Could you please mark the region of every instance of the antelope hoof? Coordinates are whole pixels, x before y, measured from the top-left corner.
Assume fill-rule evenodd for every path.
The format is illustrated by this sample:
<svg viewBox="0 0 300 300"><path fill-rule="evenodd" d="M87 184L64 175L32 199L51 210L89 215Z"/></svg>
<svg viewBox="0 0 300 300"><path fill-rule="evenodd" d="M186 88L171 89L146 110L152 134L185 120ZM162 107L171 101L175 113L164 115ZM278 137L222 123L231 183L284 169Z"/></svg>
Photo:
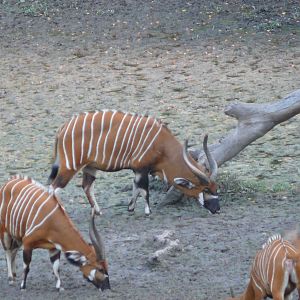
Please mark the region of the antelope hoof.
<svg viewBox="0 0 300 300"><path fill-rule="evenodd" d="M134 213L134 208L130 208L128 205L128 212L133 213Z"/></svg>
<svg viewBox="0 0 300 300"><path fill-rule="evenodd" d="M97 204L96 203L92 209L94 210L96 216L97 215L102 215L102 212Z"/></svg>
<svg viewBox="0 0 300 300"><path fill-rule="evenodd" d="M61 287L60 287L58 288L57 289L58 292L63 292L65 289Z"/></svg>
<svg viewBox="0 0 300 300"><path fill-rule="evenodd" d="M128 205L128 212L129 212L133 213L135 209L135 202L131 200Z"/></svg>
<svg viewBox="0 0 300 300"><path fill-rule="evenodd" d="M102 215L102 211L100 210L95 210L95 215L99 215L98 216Z"/></svg>
<svg viewBox="0 0 300 300"><path fill-rule="evenodd" d="M151 209L145 209L145 216L147 216L147 217L151 215Z"/></svg>
<svg viewBox="0 0 300 300"><path fill-rule="evenodd" d="M8 281L9 285L14 285L15 282L14 278L10 277L9 276Z"/></svg>

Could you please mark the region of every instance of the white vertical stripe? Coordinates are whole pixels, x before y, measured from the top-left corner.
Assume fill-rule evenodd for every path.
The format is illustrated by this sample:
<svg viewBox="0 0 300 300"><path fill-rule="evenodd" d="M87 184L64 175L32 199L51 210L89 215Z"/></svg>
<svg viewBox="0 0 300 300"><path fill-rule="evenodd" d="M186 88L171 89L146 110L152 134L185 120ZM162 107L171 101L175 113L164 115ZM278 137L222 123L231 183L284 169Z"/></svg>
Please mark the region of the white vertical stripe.
<svg viewBox="0 0 300 300"><path fill-rule="evenodd" d="M120 132L122 127L124 123L124 121L128 114L126 113L123 117L122 121L121 122L116 135L114 144L113 149L111 153L111 154L108 165L107 164L106 170L109 170L110 168L111 163L114 156L115 149L117 144Z"/></svg>
<svg viewBox="0 0 300 300"><path fill-rule="evenodd" d="M125 141L127 141L127 145L128 144L127 135L128 132L133 119L134 119L135 116L133 115L131 115L131 118L128 125L124 135L123 136L122 144L121 145L119 149L119 152L115 161L114 169L116 169L117 165L121 152L122 152ZM125 151L124 154L126 151L125 149Z"/></svg>
<svg viewBox="0 0 300 300"><path fill-rule="evenodd" d="M138 150L142 141L144 133L150 120L152 119L148 116L146 122L145 121L144 126L142 131L139 135L140 138L138 143L136 147L135 146L135 151L132 153L131 157L134 157L135 154Z"/></svg>
<svg viewBox="0 0 300 300"><path fill-rule="evenodd" d="M268 260L269 257L268 254L269 247L267 248L263 251L260 259L261 263L261 277L264 283L267 283L268 282L267 273L267 269L266 267Z"/></svg>
<svg viewBox="0 0 300 300"><path fill-rule="evenodd" d="M9 203L7 204L6 219L5 224L6 228L10 228L12 220L12 211L14 207L15 203L15 197L13 197L13 191L11 191L11 197ZM26 184L17 195L17 200L20 197L23 191L23 190L27 188L27 186ZM8 220L8 212L10 212L10 220ZM27 180L28 179L20 181L18 183L22 183L22 182ZM11 208L9 208L10 203L12 203ZM18 185L17 183L16 185L14 187Z"/></svg>
<svg viewBox="0 0 300 300"><path fill-rule="evenodd" d="M7 227L6 223L7 225L8 223L8 216L9 206L11 202L11 201L13 198L13 194L15 187L22 183L22 182L28 180L26 179L21 180L17 179L18 181L15 185L14 184L12 188L11 186L11 192L10 190L11 195L10 199L7 203L6 208L6 213L5 226Z"/></svg>
<svg viewBox="0 0 300 300"><path fill-rule="evenodd" d="M272 277L271 281L270 286L271 291L273 291L273 284L275 273L275 261L279 252L281 249L281 247L279 247L279 248L274 256L273 261L273 268Z"/></svg>
<svg viewBox="0 0 300 300"><path fill-rule="evenodd" d="M255 280L253 276L252 275L252 279L256 287L260 290L263 295L264 293L263 289L258 285L258 284Z"/></svg>
<svg viewBox="0 0 300 300"><path fill-rule="evenodd" d="M144 118L144 116L142 115L135 129L134 135L132 141L130 149L128 152L128 153L124 161L124 165L126 165L126 161L129 160L130 156L131 156L131 152L133 148L135 141L136 136L138 131L139 131L139 127L141 123L141 122ZM127 163L128 165L128 162Z"/></svg>
<svg viewBox="0 0 300 300"><path fill-rule="evenodd" d="M133 125L128 139L127 138L127 143L126 148L123 154L123 156L120 163L120 165L123 169L123 164L126 159L128 154L127 152L131 139L132 136L135 129L135 127L138 122L140 117L138 116L133 116L135 117L135 121Z"/></svg>
<svg viewBox="0 0 300 300"><path fill-rule="evenodd" d="M90 131L91 129L90 137L90 141L89 148L87 156L88 159L90 155L92 150L92 146L94 134L94 120L96 116L99 112L100 111L95 111L92 118Z"/></svg>
<svg viewBox="0 0 300 300"><path fill-rule="evenodd" d="M285 243L284 242L285 247L294 252L295 255L297 253L296 249L292 247L292 245Z"/></svg>
<svg viewBox="0 0 300 300"><path fill-rule="evenodd" d="M27 203L23 211L22 217L20 221L21 226L23 223L24 218L26 218L27 219L25 227L25 231L26 231L27 225L30 215L32 209L36 202L38 202L46 193L46 191L42 191L41 189L42 192L36 199L32 197ZM27 213L27 210L29 207L30 211L28 215ZM33 204L31 205L32 200L34 200Z"/></svg>
<svg viewBox="0 0 300 300"><path fill-rule="evenodd" d="M143 153L138 160L140 162L144 156L151 147L154 142L161 131L162 127L162 125L161 125L158 130L155 136L153 137L152 141L151 141L146 149Z"/></svg>
<svg viewBox="0 0 300 300"><path fill-rule="evenodd" d="M2 197L2 200L0 208L0 222L1 224L2 216L2 211L5 204L5 191L9 184L13 182L18 180L18 178L17 178L15 179L14 179L8 182L7 183L4 187L3 185Z"/></svg>
<svg viewBox="0 0 300 300"><path fill-rule="evenodd" d="M69 123L68 124L68 125L65 131L63 139L63 149L66 163L66 167L69 171L71 168L69 162L67 153L65 144L65 140L67 135L68 130L74 118L74 116L73 116Z"/></svg>
<svg viewBox="0 0 300 300"><path fill-rule="evenodd" d="M268 264L267 265L266 269L268 270L267 273L267 277L269 278L270 265L272 263L271 258L277 250L278 246L280 247L280 244L278 245L272 246L274 247L269 246L269 249L272 250L268 256L269 256Z"/></svg>
<svg viewBox="0 0 300 300"><path fill-rule="evenodd" d="M15 223L15 214L17 214L19 209L20 204L24 201L26 202L26 200L31 191L35 188L34 184L30 184L26 186L26 191L24 191L23 195L18 194L20 195L15 199L15 202L11 210L11 216L10 214L11 219L10 224L10 232L13 234L15 234L15 227L14 229Z"/></svg>
<svg viewBox="0 0 300 300"><path fill-rule="evenodd" d="M148 134L147 134L141 147L140 148L139 152L131 159L134 160L140 155L140 154L143 149L146 142L149 136L153 129L156 124L156 123L154 120L153 123L149 131L148 130ZM133 153L132 157L134 155Z"/></svg>
<svg viewBox="0 0 300 300"><path fill-rule="evenodd" d="M59 206L59 204L55 204L57 205L46 215L45 216L43 220L32 228L33 229L28 229L28 231L26 231L25 236L27 236L31 234L35 230L44 224L44 223L56 210Z"/></svg>
<svg viewBox="0 0 300 300"><path fill-rule="evenodd" d="M36 213L35 214L33 219L29 227L26 227L26 231L25 235L26 237L27 232L31 230L34 225L36 220L39 216L39 215L42 210L42 209L45 205L52 197L52 195L50 195L45 199L47 200L43 200L40 204Z"/></svg>
<svg viewBox="0 0 300 300"><path fill-rule="evenodd" d="M118 111L114 110L112 115L111 116L110 124L108 132L107 131L106 135L103 148L103 154L102 163L104 163L106 156L106 151L107 141L109 137L111 130L114 117L117 112Z"/></svg>
<svg viewBox="0 0 300 300"><path fill-rule="evenodd" d="M22 223L19 222L19 220L21 216L21 212L24 206L24 204L26 208L26 206L25 204L28 204L35 196L40 190L41 192L41 189L37 186L35 187L36 189L29 199L30 200L24 201L22 201L22 205L20 207L18 211L18 214L15 220L16 233L15 234L17 237L17 230L19 225L19 236L23 236L22 235L21 229ZM24 208L23 215L25 210Z"/></svg>
<svg viewBox="0 0 300 300"><path fill-rule="evenodd" d="M263 261L263 256L265 252L260 252L258 258L258 266L259 276L265 284L265 281L263 279L263 269L264 267L262 263Z"/></svg>
<svg viewBox="0 0 300 300"><path fill-rule="evenodd" d="M104 129L105 115L107 111L108 110L102 110L101 128L101 131L100 131L96 147L96 156L94 160L96 163L98 159L99 149L99 144L101 140L103 133Z"/></svg>
<svg viewBox="0 0 300 300"><path fill-rule="evenodd" d="M72 130L72 151L73 165L73 169L76 170L77 170L76 164L75 149L74 134L74 133L76 126L79 116L80 115L78 115L75 120L74 123Z"/></svg>
<svg viewBox="0 0 300 300"><path fill-rule="evenodd" d="M85 115L82 127L82 134L81 149L81 153L80 164L82 163L84 151L85 134L86 121L87 117L90 114L87 112L85 112Z"/></svg>
<svg viewBox="0 0 300 300"><path fill-rule="evenodd" d="M33 212L33 210L37 203L39 199L42 199L42 203L45 203L50 198L52 197L50 196L53 196L48 194L48 198L47 196L46 200L43 200L41 196L36 199L32 205L29 212L27 216L27 222L26 220L25 230L27 231L29 227L31 227L31 226L33 222L32 221L30 226L29 225L29 221ZM46 192L42 193L47 195L47 193ZM39 207L38 205L41 205L39 204L36 206ZM37 214L36 212L35 217Z"/></svg>

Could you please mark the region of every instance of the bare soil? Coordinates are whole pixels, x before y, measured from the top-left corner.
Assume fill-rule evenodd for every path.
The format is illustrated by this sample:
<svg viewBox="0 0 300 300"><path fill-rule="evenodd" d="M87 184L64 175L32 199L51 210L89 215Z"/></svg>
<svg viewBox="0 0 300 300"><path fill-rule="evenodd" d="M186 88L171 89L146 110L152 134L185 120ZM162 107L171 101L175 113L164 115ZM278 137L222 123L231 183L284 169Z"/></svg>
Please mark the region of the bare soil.
<svg viewBox="0 0 300 300"><path fill-rule="evenodd" d="M234 126L234 121L222 114L225 105L233 101L260 103L274 101L299 88L300 80L299 22L300 10L298 1L142 1L129 0L117 1L78 1L20 0L0 2L0 33L1 49L0 72L0 177L2 184L11 174L20 173L45 183L50 171L55 132L64 121L77 112L108 108L150 114L163 120L182 142L187 136L198 148L205 133L209 133L210 142L218 139ZM18 258L18 283L14 286L8 286L4 250L0 249L0 299L99 299L226 299L231 286L236 293L242 292L248 279L251 262L256 252L270 235L294 229L298 226L300 197L300 117L295 117L274 129L220 169L219 180L222 199L222 214L211 215L189 198L174 205L163 206L165 195L162 184L151 182L150 199L152 206L152 216L144 217L143 200L139 201L134 215L128 215L126 205L131 193L132 172L99 173L96 183L96 196L104 212L103 217L98 219L98 227L104 238L109 263L112 290L101 294L90 284L84 281L79 270L62 259L61 275L65 292L56 293L54 276L46 250L35 250L26 293L19 290L22 274L22 254ZM61 193L67 211L84 236L88 239L87 227L90 210L80 185L79 173ZM148 257L161 247L152 238L165 230L174 230L174 238L179 240L182 249L156 263L149 263Z"/></svg>

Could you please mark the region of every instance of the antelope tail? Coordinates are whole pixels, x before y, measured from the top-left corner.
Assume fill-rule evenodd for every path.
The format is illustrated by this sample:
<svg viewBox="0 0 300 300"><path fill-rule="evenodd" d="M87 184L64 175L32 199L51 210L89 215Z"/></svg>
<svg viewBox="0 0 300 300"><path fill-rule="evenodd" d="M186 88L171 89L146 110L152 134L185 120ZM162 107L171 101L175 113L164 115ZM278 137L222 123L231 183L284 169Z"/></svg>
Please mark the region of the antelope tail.
<svg viewBox="0 0 300 300"><path fill-rule="evenodd" d="M59 163L57 154L58 138L59 133L62 129L65 126L61 126L63 127L58 130L58 131L55 138L54 151L53 156L54 162L52 166L51 173L48 179L47 184L50 185L56 177L58 173L59 167Z"/></svg>

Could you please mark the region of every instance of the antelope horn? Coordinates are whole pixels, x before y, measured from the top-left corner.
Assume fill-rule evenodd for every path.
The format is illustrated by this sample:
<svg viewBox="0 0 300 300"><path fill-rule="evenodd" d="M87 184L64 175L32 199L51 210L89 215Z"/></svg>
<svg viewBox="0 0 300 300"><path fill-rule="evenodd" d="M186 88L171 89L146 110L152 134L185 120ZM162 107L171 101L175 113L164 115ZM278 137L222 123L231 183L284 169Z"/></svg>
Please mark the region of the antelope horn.
<svg viewBox="0 0 300 300"><path fill-rule="evenodd" d="M90 222L89 233L91 241L95 249L97 259L101 261L105 260L105 252L104 245L102 239L99 234L99 233L96 228L94 219L95 217L95 211L96 210L92 209L92 213Z"/></svg>
<svg viewBox="0 0 300 300"><path fill-rule="evenodd" d="M211 172L210 179L213 181L215 181L217 175L218 167L216 160L213 157L208 148L207 143L208 139L208 135L206 134L203 141L203 148L208 160L210 172Z"/></svg>
<svg viewBox="0 0 300 300"><path fill-rule="evenodd" d="M209 179L207 176L196 167L192 164L188 157L188 149L187 151L188 145L188 140L185 140L184 144L183 155L184 160L187 165L196 176L202 181L206 184L208 184L210 180Z"/></svg>

